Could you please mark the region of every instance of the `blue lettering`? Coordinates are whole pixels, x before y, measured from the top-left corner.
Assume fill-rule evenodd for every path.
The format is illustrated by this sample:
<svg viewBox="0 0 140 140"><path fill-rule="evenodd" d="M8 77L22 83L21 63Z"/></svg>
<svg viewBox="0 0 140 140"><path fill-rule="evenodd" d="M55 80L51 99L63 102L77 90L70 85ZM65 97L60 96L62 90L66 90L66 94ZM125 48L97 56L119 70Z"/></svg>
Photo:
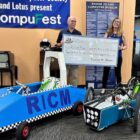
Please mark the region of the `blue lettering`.
<svg viewBox="0 0 140 140"><path fill-rule="evenodd" d="M46 109L45 101L44 96L45 95L41 95L42 100L43 108Z"/></svg>
<svg viewBox="0 0 140 140"><path fill-rule="evenodd" d="M29 114L32 114L33 112L33 107L37 112L41 111L41 110L38 105L38 98L35 96L31 96L33 97L27 97L26 99L28 111Z"/></svg>
<svg viewBox="0 0 140 140"><path fill-rule="evenodd" d="M27 109L29 114L33 114L35 112L39 112L45 110L47 110L46 102L48 102L48 107L53 108L59 107L58 106L60 102L60 106L63 106L71 104L70 94L68 89L64 89L66 90L59 90L57 93L53 92L49 93L49 94L43 94L39 96L28 96L26 97ZM46 95L48 96L46 97L45 95ZM59 95L59 99L58 97Z"/></svg>
<svg viewBox="0 0 140 140"><path fill-rule="evenodd" d="M50 107L55 108L56 108L58 104L57 100L53 105L52 101L52 97L57 97L56 93L54 92L53 92L49 94L48 97L48 103Z"/></svg>
<svg viewBox="0 0 140 140"><path fill-rule="evenodd" d="M62 107L64 105L71 104L70 96L69 92L70 91L66 89L64 94L64 91L61 90L60 93L60 97Z"/></svg>

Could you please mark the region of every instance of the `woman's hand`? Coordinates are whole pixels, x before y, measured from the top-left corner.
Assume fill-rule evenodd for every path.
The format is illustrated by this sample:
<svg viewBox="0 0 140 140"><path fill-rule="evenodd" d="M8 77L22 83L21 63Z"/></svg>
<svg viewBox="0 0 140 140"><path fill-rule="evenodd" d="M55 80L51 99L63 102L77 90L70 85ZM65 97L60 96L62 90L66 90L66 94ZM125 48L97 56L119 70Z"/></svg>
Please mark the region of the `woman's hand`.
<svg viewBox="0 0 140 140"><path fill-rule="evenodd" d="M125 46L119 46L119 50L126 50L127 47Z"/></svg>

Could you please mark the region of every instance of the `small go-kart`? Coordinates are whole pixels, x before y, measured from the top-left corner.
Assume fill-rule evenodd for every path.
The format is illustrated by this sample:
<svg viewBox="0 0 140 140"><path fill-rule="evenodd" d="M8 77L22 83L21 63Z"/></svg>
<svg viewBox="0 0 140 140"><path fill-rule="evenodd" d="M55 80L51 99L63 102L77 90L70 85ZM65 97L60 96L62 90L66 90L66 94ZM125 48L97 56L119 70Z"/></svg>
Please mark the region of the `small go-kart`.
<svg viewBox="0 0 140 140"><path fill-rule="evenodd" d="M29 136L30 131L29 124L36 121L56 114L69 110L73 109L73 113L77 115L82 114L83 108L83 104L84 98L86 91L85 89L79 88L72 86L66 86L52 89L44 90L38 90L41 85L41 82L37 82L33 83L24 85L18 83L18 85L12 87L0 89L0 133L2 133L12 129L16 129L16 136L18 140L25 139Z"/></svg>
<svg viewBox="0 0 140 140"><path fill-rule="evenodd" d="M115 89L109 90L106 89L106 91L103 95L101 92L101 90L96 90L92 88L93 87L88 88L84 102L84 119L86 124L91 128L95 130L100 131L109 126L116 123L121 120L132 119L133 125L133 129L135 133L138 129L139 107L140 109L140 84L136 78L134 76L133 78L129 80L127 84L122 85L118 85Z"/></svg>
<svg viewBox="0 0 140 140"><path fill-rule="evenodd" d="M65 111L70 110L72 109L74 114L77 115L81 114L83 111L83 104L86 91L84 88L74 87L76 86L67 85L66 81L66 68L63 59L64 61L63 54L60 52L45 52L44 69L44 79L46 79L42 82L37 82L26 84L22 84L18 82L16 86L7 87L3 88L0 89L0 133L2 133L12 129L16 129L16 136L17 140L24 140L28 138L30 131L30 129L29 124L36 121ZM50 64L51 56L57 57L61 59L59 59L60 69L60 81L56 78L49 78L50 74Z"/></svg>

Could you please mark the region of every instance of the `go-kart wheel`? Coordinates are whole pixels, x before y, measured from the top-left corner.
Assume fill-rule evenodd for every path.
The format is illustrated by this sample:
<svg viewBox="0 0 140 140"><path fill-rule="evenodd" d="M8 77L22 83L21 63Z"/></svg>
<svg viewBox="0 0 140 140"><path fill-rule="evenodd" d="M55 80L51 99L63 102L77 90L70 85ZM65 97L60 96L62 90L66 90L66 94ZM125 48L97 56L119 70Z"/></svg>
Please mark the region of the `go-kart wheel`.
<svg viewBox="0 0 140 140"><path fill-rule="evenodd" d="M27 122L23 122L20 124L19 125L17 128L16 135L16 139L19 140L26 140L28 137L30 133L30 128L28 123Z"/></svg>
<svg viewBox="0 0 140 140"><path fill-rule="evenodd" d="M139 81L135 78L137 77L133 77L130 79L129 80L127 84L127 86L130 90L134 90L133 89L138 82Z"/></svg>
<svg viewBox="0 0 140 140"><path fill-rule="evenodd" d="M139 116L140 100L140 94L139 92L136 96L136 106L134 112L134 119L133 117L134 121L133 130L135 132L137 132L138 128Z"/></svg>
<svg viewBox="0 0 140 140"><path fill-rule="evenodd" d="M136 77L132 77L128 82L127 84L128 90L129 94L130 93L131 98L136 98L136 96L134 92L134 90L136 86L139 82L137 78ZM130 91L131 92L129 92L129 91Z"/></svg>
<svg viewBox="0 0 140 140"><path fill-rule="evenodd" d="M95 95L93 87L89 87L86 93L85 100L84 98L84 103L88 102L89 101L93 100Z"/></svg>
<svg viewBox="0 0 140 140"><path fill-rule="evenodd" d="M80 101L79 101L75 103L73 107L73 114L76 115L81 115L83 112L83 103Z"/></svg>

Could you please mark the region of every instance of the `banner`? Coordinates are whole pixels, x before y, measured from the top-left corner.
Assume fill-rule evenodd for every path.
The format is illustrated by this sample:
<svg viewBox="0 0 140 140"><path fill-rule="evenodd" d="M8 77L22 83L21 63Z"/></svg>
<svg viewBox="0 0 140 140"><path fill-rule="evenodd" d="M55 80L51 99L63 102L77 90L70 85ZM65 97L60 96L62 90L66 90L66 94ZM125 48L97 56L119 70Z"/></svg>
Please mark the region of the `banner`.
<svg viewBox="0 0 140 140"><path fill-rule="evenodd" d="M67 26L67 18L69 17L70 13L70 0L0 0L0 27L15 28L48 28L59 29L66 28Z"/></svg>
<svg viewBox="0 0 140 140"><path fill-rule="evenodd" d="M118 51L119 42L118 39L101 38L97 38L80 36L64 35L64 41L63 50L65 61L66 64L79 65L85 65L104 66L115 66L117 65Z"/></svg>

